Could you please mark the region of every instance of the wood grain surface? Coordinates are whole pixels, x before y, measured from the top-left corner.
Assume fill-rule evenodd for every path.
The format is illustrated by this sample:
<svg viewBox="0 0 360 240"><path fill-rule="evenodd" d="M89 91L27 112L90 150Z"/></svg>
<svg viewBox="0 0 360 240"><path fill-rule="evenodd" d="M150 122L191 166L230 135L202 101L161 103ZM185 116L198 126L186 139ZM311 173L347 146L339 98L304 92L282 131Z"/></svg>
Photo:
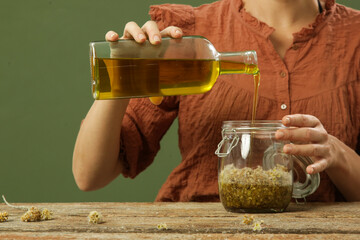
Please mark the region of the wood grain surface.
<svg viewBox="0 0 360 240"><path fill-rule="evenodd" d="M252 214L232 213L225 211L220 203L39 203L13 204L17 206L34 206L40 208L47 208L53 212L53 220L34 222L23 222L19 220L25 211L0 204L0 212L6 211L9 215L8 221L0 223L0 239L360 239L360 202L352 203L310 203L298 205L294 203L290 204L286 212L280 213ZM263 221L262 231L254 231L253 226L242 223L244 215L253 215L256 221ZM97 211L102 214L105 222L101 224L90 224L87 217L91 211ZM167 229L159 230L157 225L166 223Z"/></svg>

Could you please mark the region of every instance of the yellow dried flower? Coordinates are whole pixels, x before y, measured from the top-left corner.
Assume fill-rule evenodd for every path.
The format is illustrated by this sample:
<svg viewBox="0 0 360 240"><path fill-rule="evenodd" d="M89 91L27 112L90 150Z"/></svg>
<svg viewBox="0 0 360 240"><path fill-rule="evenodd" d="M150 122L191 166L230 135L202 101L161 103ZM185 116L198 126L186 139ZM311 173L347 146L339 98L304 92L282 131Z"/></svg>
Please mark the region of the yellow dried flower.
<svg viewBox="0 0 360 240"><path fill-rule="evenodd" d="M44 208L41 213L41 220L51 220L52 218L52 212L46 208Z"/></svg>
<svg viewBox="0 0 360 240"><path fill-rule="evenodd" d="M6 212L0 212L0 222L4 222L8 220L8 213Z"/></svg>
<svg viewBox="0 0 360 240"><path fill-rule="evenodd" d="M253 215L249 216L248 215L244 215L243 218L243 219L242 223L248 225L252 224L254 220L254 216Z"/></svg>
<svg viewBox="0 0 360 240"><path fill-rule="evenodd" d="M41 219L41 213L37 207L31 207L27 212L22 215L21 220L25 222L31 222L40 221Z"/></svg>
<svg viewBox="0 0 360 240"><path fill-rule="evenodd" d="M160 230L167 230L168 228L166 223L161 223L157 225L157 229Z"/></svg>
<svg viewBox="0 0 360 240"><path fill-rule="evenodd" d="M259 221L256 221L253 225L253 231L261 231L262 230L262 226L261 225L263 224L263 220Z"/></svg>
<svg viewBox="0 0 360 240"><path fill-rule="evenodd" d="M5 204L13 208L25 210L27 210L27 212L26 212L22 215L21 220L25 222L32 222L44 220L48 220L52 219L52 212L45 208L44 208L41 213L40 210L36 207L31 207L31 208L24 206L15 206L7 202L4 196L5 195L2 195L3 201L4 199Z"/></svg>
<svg viewBox="0 0 360 240"><path fill-rule="evenodd" d="M103 218L101 214L102 213L100 213L96 211L91 211L88 216L88 219L90 223L99 224L104 222Z"/></svg>

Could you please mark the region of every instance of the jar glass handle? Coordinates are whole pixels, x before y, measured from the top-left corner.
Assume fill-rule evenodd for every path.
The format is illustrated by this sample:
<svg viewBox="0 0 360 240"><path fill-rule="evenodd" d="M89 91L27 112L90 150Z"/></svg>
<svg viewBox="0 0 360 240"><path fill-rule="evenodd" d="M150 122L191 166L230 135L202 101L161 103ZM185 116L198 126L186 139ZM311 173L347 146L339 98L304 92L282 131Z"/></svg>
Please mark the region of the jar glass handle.
<svg viewBox="0 0 360 240"><path fill-rule="evenodd" d="M315 192L319 186L320 182L320 177L319 173L309 175L306 171L306 167L312 163L311 159L309 158L310 157L293 155L294 163L294 164L298 164L305 175L306 177L305 181L302 183L298 181L294 182L293 185L293 198L304 198L309 195ZM298 174L296 171L294 173ZM299 180L299 175L298 178Z"/></svg>

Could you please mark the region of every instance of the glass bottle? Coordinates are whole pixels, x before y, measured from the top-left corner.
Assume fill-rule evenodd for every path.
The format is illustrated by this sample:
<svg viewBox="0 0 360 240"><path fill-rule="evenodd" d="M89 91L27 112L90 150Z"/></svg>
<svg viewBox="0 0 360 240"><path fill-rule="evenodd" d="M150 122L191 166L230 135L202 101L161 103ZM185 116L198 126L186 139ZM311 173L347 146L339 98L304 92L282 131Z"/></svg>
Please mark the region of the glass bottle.
<svg viewBox="0 0 360 240"><path fill-rule="evenodd" d="M278 129L287 128L279 121L270 121L224 121L222 128L222 140L219 144L215 153L219 158L218 179L220 200L227 211L236 212L283 212L289 204L292 198L304 198L316 191L320 182L320 177L318 173L310 175L306 173L306 167L313 162L308 157L291 155L283 153L283 146L291 142L275 139L275 133Z"/></svg>
<svg viewBox="0 0 360 240"><path fill-rule="evenodd" d="M217 52L215 48L210 41L203 37L199 36L186 36L180 39L163 38L161 44L157 45L152 45L148 40L141 44L137 43L133 40L119 40L116 42L109 42L103 41L90 43L90 60L92 80L92 91L94 99L104 99L161 96L197 94L209 91L213 86L216 80L220 74L234 74L241 73L254 75L258 73L257 58L256 52L252 51L221 53Z"/></svg>

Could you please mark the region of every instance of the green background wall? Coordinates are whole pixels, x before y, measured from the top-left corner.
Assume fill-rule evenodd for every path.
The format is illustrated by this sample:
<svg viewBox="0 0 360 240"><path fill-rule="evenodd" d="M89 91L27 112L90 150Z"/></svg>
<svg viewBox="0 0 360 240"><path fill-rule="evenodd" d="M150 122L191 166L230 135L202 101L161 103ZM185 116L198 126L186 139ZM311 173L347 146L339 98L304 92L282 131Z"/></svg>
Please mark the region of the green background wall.
<svg viewBox="0 0 360 240"><path fill-rule="evenodd" d="M102 40L106 31L112 29L121 33L126 22L135 21L141 25L147 21L149 5L169 2L161 0L134 0L130 1L116 0L1 0L0 5L0 123L0 194L4 194L10 202L63 202L86 201L153 201L158 191L170 172L181 161L177 143L177 122L175 122L160 144L162 148L152 165L134 180L127 179L120 177L104 189L92 192L81 192L75 184L71 171L73 147L80 124L93 101L90 92L90 78L88 52L88 42L94 40ZM195 6L213 1L207 0L171 0L170 2L188 4ZM359 9L360 1L344 1L337 2Z"/></svg>

